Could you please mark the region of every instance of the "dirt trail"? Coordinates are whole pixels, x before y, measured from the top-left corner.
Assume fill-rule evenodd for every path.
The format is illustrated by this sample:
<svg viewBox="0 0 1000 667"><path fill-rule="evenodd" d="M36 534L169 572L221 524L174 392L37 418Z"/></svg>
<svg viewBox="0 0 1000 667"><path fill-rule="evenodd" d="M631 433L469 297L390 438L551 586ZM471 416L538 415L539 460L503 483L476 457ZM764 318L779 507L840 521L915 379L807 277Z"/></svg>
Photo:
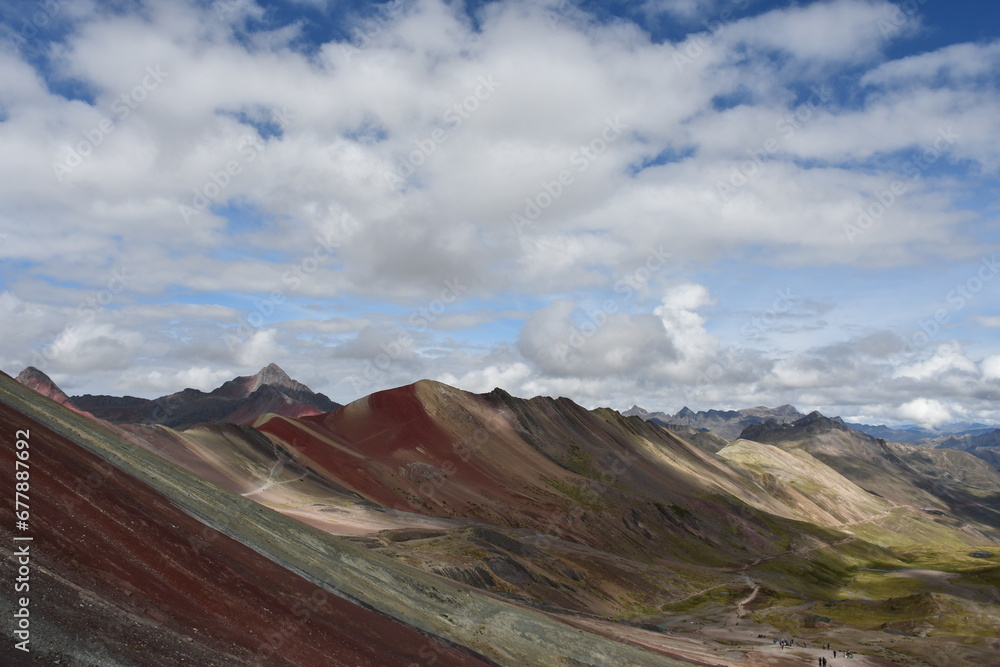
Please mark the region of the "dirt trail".
<svg viewBox="0 0 1000 667"><path fill-rule="evenodd" d="M746 615L745 606L754 600L760 591L761 589L760 585L747 575L742 575L748 585L752 587L751 593L746 597L738 602L736 606L736 614L738 619L742 618Z"/></svg>
<svg viewBox="0 0 1000 667"><path fill-rule="evenodd" d="M728 567L702 567L706 569L723 572L737 572L752 590L751 594L737 605L738 617L742 617L742 606L747 604L755 598L760 589L759 585L745 573L750 569L764 562L793 555L802 556L817 550L833 547L852 542L858 539L852 536L833 542L820 544L806 549L789 550L770 556L757 558L735 569ZM714 590L732 585L732 581L696 591L678 599L671 600L669 604L674 604L688 600Z"/></svg>

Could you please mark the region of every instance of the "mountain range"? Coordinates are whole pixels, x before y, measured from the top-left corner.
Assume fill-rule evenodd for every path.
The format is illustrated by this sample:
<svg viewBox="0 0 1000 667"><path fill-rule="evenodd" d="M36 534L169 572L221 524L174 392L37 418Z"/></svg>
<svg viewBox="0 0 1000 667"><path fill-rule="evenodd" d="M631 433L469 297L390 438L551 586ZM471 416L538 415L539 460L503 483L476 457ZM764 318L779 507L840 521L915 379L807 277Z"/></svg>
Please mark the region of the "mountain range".
<svg viewBox="0 0 1000 667"><path fill-rule="evenodd" d="M985 664L995 655L1000 614L1000 472L968 452L889 442L855 431L839 419L788 407L680 414L689 423L663 426L648 414L585 409L567 398L517 398L500 389L476 395L427 379L323 410L323 400L273 365L207 393L188 390L158 400L67 397L47 377L28 369L16 381L0 376L0 420L8 431L31 430L40 505L32 511L39 541L60 547L41 556L43 597L36 612L48 636L65 638L51 656L80 661L98 655L114 664L166 664L182 656L198 664L422 664L605 665L737 664L779 647L761 638L793 634L809 644L795 658L815 660L814 648L828 641L865 648L871 664ZM94 610L87 617L70 605L55 613L42 603L77 590ZM710 423L729 432L745 421L733 439L705 430ZM0 526L14 526L11 507L4 507ZM78 646L67 638L84 633L89 639Z"/></svg>
<svg viewBox="0 0 1000 667"><path fill-rule="evenodd" d="M703 443L713 451L719 450L719 442L724 443L740 437L751 427L771 421L780 424L792 423L806 416L789 404L773 408L760 406L738 410L711 410L695 412L686 407L672 415L660 411L651 412L635 405L622 414L654 422L672 430L697 443ZM957 449L970 452L1000 469L1000 429L983 424L959 422L932 429L910 425L896 428L840 421L842 426L872 437L894 442L913 444L930 448ZM719 436L713 439L708 434Z"/></svg>
<svg viewBox="0 0 1000 667"><path fill-rule="evenodd" d="M144 423L183 428L196 424L215 421L241 423L269 413L291 416L303 416L331 411L340 406L321 393L315 393L304 385L292 379L278 365L271 363L255 375L236 378L207 393L192 388L154 399L146 399L128 396L85 395L69 397L56 386L49 377L36 368L28 367L18 375L18 381L69 407L113 424L135 424Z"/></svg>
<svg viewBox="0 0 1000 667"><path fill-rule="evenodd" d="M745 427L771 419L781 422L793 421L804 416L791 405L784 405L774 408L760 406L738 410L711 410L695 412L685 406L673 416L662 412L649 412L635 405L622 414L629 416L638 416L647 421L655 421L659 423L690 427L694 429L710 431L727 440L735 439Z"/></svg>

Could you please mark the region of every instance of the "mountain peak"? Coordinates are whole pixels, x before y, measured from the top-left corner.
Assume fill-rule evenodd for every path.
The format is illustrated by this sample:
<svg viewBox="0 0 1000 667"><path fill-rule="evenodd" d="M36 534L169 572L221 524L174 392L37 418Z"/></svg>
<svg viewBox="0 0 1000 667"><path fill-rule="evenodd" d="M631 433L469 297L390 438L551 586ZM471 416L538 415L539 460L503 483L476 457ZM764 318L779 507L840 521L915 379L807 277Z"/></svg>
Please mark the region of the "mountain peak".
<svg viewBox="0 0 1000 667"><path fill-rule="evenodd" d="M818 411L814 411L792 422L782 422L772 417L767 419L760 423L748 425L740 434L739 438L761 442L768 441L761 439L776 434L780 434L784 437L796 437L808 434L814 434L832 431L847 431L851 430L840 417L828 418Z"/></svg>
<svg viewBox="0 0 1000 667"><path fill-rule="evenodd" d="M72 409L89 416L87 412L79 410L67 394L46 374L36 367L28 366L17 375L16 381L43 396Z"/></svg>
<svg viewBox="0 0 1000 667"><path fill-rule="evenodd" d="M29 366L20 372L16 379L17 382L61 403L65 404L69 402L69 398L45 373L33 366Z"/></svg>
<svg viewBox="0 0 1000 667"><path fill-rule="evenodd" d="M22 384L26 384L30 382L42 382L50 384L54 384L51 379L45 373L33 366L28 366L20 372L16 379L16 380Z"/></svg>
<svg viewBox="0 0 1000 667"><path fill-rule="evenodd" d="M269 385L281 388L304 389L304 385L294 380L281 368L276 364L272 362L263 368L257 373L251 377L252 382L248 392L252 392L265 385Z"/></svg>

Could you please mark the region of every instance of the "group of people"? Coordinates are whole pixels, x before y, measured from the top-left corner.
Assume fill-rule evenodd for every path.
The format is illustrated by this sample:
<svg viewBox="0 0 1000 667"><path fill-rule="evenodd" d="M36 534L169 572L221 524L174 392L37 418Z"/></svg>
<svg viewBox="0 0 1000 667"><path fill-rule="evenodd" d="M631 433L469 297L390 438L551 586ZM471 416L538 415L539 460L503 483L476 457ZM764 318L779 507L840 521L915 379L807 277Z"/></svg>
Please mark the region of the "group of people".
<svg viewBox="0 0 1000 667"><path fill-rule="evenodd" d="M837 658L837 650L833 649L829 643L825 643L822 648L828 650L832 651L833 658ZM818 660L819 667L827 667L827 659L824 657L819 657ZM841 652L844 657L849 658L853 658L853 654L851 650L846 650Z"/></svg>
<svg viewBox="0 0 1000 667"><path fill-rule="evenodd" d="M792 640L780 639L772 639L774 645L780 645L781 649L788 647L794 647L796 643ZM838 651L832 648L831 643L823 643L822 649L832 651L832 657L836 659ZM820 667L827 667L827 659L824 657L818 657L818 663ZM849 658L854 658L853 653L849 650L841 651L842 656ZM758 639L762 638L766 639L766 635L762 634L757 634ZM802 647L806 647L806 644L801 644Z"/></svg>

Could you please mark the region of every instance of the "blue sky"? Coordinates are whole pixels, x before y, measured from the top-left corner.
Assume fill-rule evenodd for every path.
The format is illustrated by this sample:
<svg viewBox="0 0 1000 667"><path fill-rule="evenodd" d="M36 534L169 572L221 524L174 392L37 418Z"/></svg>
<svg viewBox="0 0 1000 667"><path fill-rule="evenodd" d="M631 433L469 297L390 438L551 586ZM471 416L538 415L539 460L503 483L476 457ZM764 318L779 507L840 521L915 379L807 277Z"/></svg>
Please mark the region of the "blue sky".
<svg viewBox="0 0 1000 667"><path fill-rule="evenodd" d="M13 2L0 9L0 313L0 367L11 374L32 363L70 392L154 396L192 386L206 390L275 361L303 382L341 402L426 377L478 392L501 386L517 395L566 395L585 405L667 410L785 403L869 422L939 424L958 420L1000 422L1000 304L998 202L1000 157L1000 10L994 3L863 0L792 2L653 0L642 2L262 2L219 0L212 2Z"/></svg>

